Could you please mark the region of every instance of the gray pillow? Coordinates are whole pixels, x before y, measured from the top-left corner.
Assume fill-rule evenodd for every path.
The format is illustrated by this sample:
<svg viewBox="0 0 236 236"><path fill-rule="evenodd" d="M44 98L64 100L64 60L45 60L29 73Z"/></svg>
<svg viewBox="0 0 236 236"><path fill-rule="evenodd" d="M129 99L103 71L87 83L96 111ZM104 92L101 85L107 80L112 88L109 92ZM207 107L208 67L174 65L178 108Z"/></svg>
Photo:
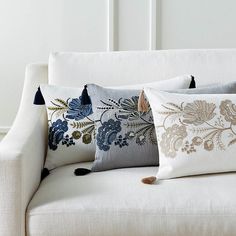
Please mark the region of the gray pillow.
<svg viewBox="0 0 236 236"><path fill-rule="evenodd" d="M196 88L190 89L185 89L169 90L165 90L166 92L173 93L193 94L232 94L236 93L236 82L229 82L231 83L226 83L210 85L207 87Z"/></svg>
<svg viewBox="0 0 236 236"><path fill-rule="evenodd" d="M87 85L88 95L84 90L84 99L89 95L92 101L93 117L95 122L96 142L96 149L95 160L93 164L92 171L99 171L117 168L141 166L145 166L158 165L158 154L157 143L153 121L153 117L149 106L147 112L138 112L138 100L141 89L145 86L150 86L157 89L175 89L195 87L195 82L193 76L183 75L171 79L160 81L156 81L148 84L138 85L133 85L132 88L112 89L104 88L93 84Z"/></svg>
<svg viewBox="0 0 236 236"><path fill-rule="evenodd" d="M120 168L138 166L145 166L158 165L158 151L152 114L150 108L148 112L138 112L137 107L140 90L128 90L108 89L95 85L87 85L88 93L92 101L92 108L94 112L93 117L95 121L96 133L96 156L92 167L92 171L99 171Z"/></svg>

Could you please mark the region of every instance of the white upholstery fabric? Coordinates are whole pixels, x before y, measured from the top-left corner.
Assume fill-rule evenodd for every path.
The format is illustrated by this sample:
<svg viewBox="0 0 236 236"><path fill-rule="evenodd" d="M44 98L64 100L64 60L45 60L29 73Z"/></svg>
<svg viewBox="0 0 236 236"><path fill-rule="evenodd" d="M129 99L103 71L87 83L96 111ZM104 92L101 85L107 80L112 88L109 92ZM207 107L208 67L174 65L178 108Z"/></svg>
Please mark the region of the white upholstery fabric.
<svg viewBox="0 0 236 236"><path fill-rule="evenodd" d="M87 167L91 164L76 164L59 168L53 171L42 183L30 204L27 213L27 231L30 236L104 236L145 236L157 235L174 236L207 236L211 235L218 236L223 236L235 235L236 229L236 174L224 174L184 178L165 181L155 185L145 185L140 181L143 176L153 175L158 171L156 167L118 169L110 171L95 173L90 174L86 176L78 177L73 175L74 169L78 167Z"/></svg>
<svg viewBox="0 0 236 236"><path fill-rule="evenodd" d="M236 193L236 174L228 174L171 180L159 185L149 186L143 185L139 178L156 173L156 168L124 169L99 173L83 177L73 177L75 165L61 168L57 170L43 182L33 198L27 216L27 227L28 235L64 235L130 235L163 235L235 235L236 229ZM202 85L222 81L233 81L236 77L236 48L227 50L185 50L142 52L126 52L79 54L62 53L54 54L50 57L50 71L49 75L51 83L66 86L76 86L91 82L106 86L150 82L165 79L184 74L193 74ZM40 174L46 147L46 130L47 122L44 108L33 106L32 102L37 86L41 83L47 83L47 65L32 65L27 68L26 80L23 97L17 117L11 130L0 145L0 236L25 236L25 210L40 181Z"/></svg>
<svg viewBox="0 0 236 236"><path fill-rule="evenodd" d="M111 86L124 84L128 84L149 82L166 79L185 74L191 74L195 76L198 84L206 84L220 82L228 82L236 79L236 49L220 49L200 50L168 50L156 51L116 52L94 53L52 53L49 60L49 83L67 86L81 86L88 83L97 83L104 86Z"/></svg>
<svg viewBox="0 0 236 236"><path fill-rule="evenodd" d="M26 76L21 104L20 108L12 128L0 144L0 236L21 236L25 235L25 214L26 208L29 202L37 188L40 182L40 176L45 154L46 129L47 119L46 121L45 109L41 107L37 107L33 105L33 100L36 89L40 83L47 82L47 65L29 65L26 70Z"/></svg>

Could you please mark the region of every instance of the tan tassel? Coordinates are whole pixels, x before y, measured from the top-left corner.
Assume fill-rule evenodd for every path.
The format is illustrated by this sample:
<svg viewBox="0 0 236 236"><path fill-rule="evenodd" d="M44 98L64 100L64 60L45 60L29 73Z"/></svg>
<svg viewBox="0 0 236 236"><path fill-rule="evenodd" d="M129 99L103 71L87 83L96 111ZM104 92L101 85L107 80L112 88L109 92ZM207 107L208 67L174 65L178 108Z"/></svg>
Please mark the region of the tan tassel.
<svg viewBox="0 0 236 236"><path fill-rule="evenodd" d="M144 95L144 91L143 89L140 93L138 101L138 111L141 112L147 112L149 109L148 103Z"/></svg>
<svg viewBox="0 0 236 236"><path fill-rule="evenodd" d="M150 185L154 183L155 182L157 178L155 176L152 176L144 178L141 180L144 184L150 184Z"/></svg>

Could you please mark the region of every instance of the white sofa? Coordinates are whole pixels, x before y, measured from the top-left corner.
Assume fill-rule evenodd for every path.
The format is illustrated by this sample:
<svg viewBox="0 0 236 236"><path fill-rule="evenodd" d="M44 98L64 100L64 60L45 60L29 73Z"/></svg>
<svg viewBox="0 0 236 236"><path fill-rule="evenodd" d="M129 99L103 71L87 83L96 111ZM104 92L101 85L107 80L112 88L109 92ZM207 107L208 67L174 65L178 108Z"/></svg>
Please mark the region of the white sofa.
<svg viewBox="0 0 236 236"><path fill-rule="evenodd" d="M92 163L80 163L57 168L40 183L40 178L47 147L47 120L44 106L33 106L33 97L39 84L48 82L49 73L49 83L70 86L80 86L89 82L99 83L105 86L159 80L182 74L194 74L198 85L236 80L236 50L231 48L226 50L183 50L163 51L75 54L71 53L55 54L50 58L50 65L55 69L48 69L47 65L37 64L31 64L26 69L25 83L20 107L14 123L11 129L0 145L0 236L91 236L95 235L104 236L122 235L133 236L169 235L178 236L199 236L236 235L236 173L220 174L181 178L163 181L153 185L145 185L140 182L141 178L156 174L158 167L150 167L119 169L95 173L80 177L73 176L73 170L78 167L89 167Z"/></svg>

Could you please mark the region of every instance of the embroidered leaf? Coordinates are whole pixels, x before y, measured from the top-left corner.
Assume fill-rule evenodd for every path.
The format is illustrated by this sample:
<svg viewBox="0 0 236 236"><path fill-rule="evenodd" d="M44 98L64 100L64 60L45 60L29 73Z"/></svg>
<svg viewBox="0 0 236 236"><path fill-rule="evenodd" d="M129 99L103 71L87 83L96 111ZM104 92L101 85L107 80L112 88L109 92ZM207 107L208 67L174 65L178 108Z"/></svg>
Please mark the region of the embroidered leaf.
<svg viewBox="0 0 236 236"><path fill-rule="evenodd" d="M154 127L150 129L149 133L149 137L150 141L153 145L157 145L157 141L155 132L155 128Z"/></svg>
<svg viewBox="0 0 236 236"><path fill-rule="evenodd" d="M105 106L112 107L113 105L108 103L101 100L101 101Z"/></svg>
<svg viewBox="0 0 236 236"><path fill-rule="evenodd" d="M236 138L232 140L231 140L228 145L229 146L230 146L236 143Z"/></svg>
<svg viewBox="0 0 236 236"><path fill-rule="evenodd" d="M129 122L126 124L127 128L140 128L138 127L143 126L150 125L148 123L140 122Z"/></svg>
<svg viewBox="0 0 236 236"><path fill-rule="evenodd" d="M210 139L213 139L214 137L218 132L218 130L214 130L210 132L203 137L203 139L208 139L206 138Z"/></svg>
<svg viewBox="0 0 236 236"><path fill-rule="evenodd" d="M83 134L88 133L90 134L94 131L95 127L96 126L92 125L82 130L82 132Z"/></svg>
<svg viewBox="0 0 236 236"><path fill-rule="evenodd" d="M56 101L60 104L55 103L51 101L51 103L55 106L50 106L49 105L48 110L56 111L63 110L63 112L59 114L61 114L65 112L68 108L67 102L63 101L65 100L59 99L55 99L55 101Z"/></svg>
<svg viewBox="0 0 236 236"><path fill-rule="evenodd" d="M92 133L94 139L96 139L96 130L94 126L94 129Z"/></svg>
<svg viewBox="0 0 236 236"><path fill-rule="evenodd" d="M94 124L94 122L92 121L76 122L75 121L70 124L73 128L75 128L80 129L92 124Z"/></svg>
<svg viewBox="0 0 236 236"><path fill-rule="evenodd" d="M208 131L214 129L211 127L191 127L193 128L189 128L189 132L190 131L197 134L201 133L208 132Z"/></svg>
<svg viewBox="0 0 236 236"><path fill-rule="evenodd" d="M48 110L59 111L60 110L64 110L68 108L63 107L48 107Z"/></svg>
<svg viewBox="0 0 236 236"><path fill-rule="evenodd" d="M66 108L64 109L62 109L55 111L55 115L57 118L64 114L67 110Z"/></svg>
<svg viewBox="0 0 236 236"><path fill-rule="evenodd" d="M158 112L158 114L165 115L170 115L177 114L180 112L178 111L165 111L167 112L163 111L159 111L161 112Z"/></svg>
<svg viewBox="0 0 236 236"><path fill-rule="evenodd" d="M58 98L54 100L56 101L65 107L69 107L68 106L67 102L61 99Z"/></svg>
<svg viewBox="0 0 236 236"><path fill-rule="evenodd" d="M168 107L164 105L161 106L168 110L173 111L175 111L175 109Z"/></svg>
<svg viewBox="0 0 236 236"><path fill-rule="evenodd" d="M99 110L102 110L107 111L115 108L112 106L100 106L96 108Z"/></svg>
<svg viewBox="0 0 236 236"><path fill-rule="evenodd" d="M217 132L216 137L216 142L219 147L221 150L225 150L225 145L223 143L221 139L221 136L223 131L221 130Z"/></svg>
<svg viewBox="0 0 236 236"><path fill-rule="evenodd" d="M120 106L120 104L114 100L113 99L109 99L109 103L110 102L116 105L116 106Z"/></svg>
<svg viewBox="0 0 236 236"><path fill-rule="evenodd" d="M182 103L181 106L176 105L178 104L170 103L166 103L169 105L181 111L182 111Z"/></svg>

